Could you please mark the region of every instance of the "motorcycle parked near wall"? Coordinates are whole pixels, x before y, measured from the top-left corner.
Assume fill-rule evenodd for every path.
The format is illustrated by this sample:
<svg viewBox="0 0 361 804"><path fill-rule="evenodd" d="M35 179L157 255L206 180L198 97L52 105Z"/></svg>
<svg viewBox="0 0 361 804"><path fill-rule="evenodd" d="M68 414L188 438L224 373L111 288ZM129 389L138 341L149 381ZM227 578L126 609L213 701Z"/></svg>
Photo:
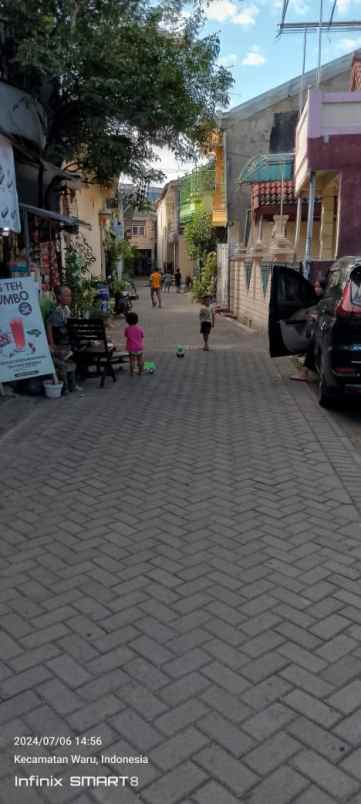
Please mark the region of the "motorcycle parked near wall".
<svg viewBox="0 0 361 804"><path fill-rule="evenodd" d="M126 317L128 313L132 310L132 302L130 298L129 291L126 290L122 291L116 291L114 295L115 304L114 305L114 315L123 315Z"/></svg>

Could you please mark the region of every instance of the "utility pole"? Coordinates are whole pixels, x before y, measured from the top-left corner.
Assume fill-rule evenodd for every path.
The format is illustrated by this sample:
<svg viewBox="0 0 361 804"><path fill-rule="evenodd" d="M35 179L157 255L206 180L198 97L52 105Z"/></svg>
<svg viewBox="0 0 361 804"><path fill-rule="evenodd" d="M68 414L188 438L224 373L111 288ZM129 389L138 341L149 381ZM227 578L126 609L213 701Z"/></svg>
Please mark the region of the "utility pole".
<svg viewBox="0 0 361 804"><path fill-rule="evenodd" d="M317 86L320 86L321 78L321 74L322 66L321 68L322 56L322 36L323 14L323 0L320 0L320 9L319 24L318 47L318 63L317 82Z"/></svg>

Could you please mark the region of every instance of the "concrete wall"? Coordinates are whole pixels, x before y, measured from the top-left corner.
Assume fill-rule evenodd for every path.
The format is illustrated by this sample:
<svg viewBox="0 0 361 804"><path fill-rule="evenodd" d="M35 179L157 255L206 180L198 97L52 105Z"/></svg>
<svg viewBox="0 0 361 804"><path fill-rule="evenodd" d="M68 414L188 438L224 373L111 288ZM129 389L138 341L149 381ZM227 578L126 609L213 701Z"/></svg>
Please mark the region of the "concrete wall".
<svg viewBox="0 0 361 804"><path fill-rule="evenodd" d="M229 239L233 241L242 241L244 236L244 226L246 213L250 206L250 192L247 186L240 190L239 177L241 169L251 157L264 153L268 153L271 131L274 126L274 113L294 111L298 109L299 99L298 93L258 112L243 120L237 120L237 110L223 117L222 126L226 133L227 191L229 231ZM345 91L349 88L350 78L350 69L347 67L347 71L328 81L321 82L321 89L333 92Z"/></svg>
<svg viewBox="0 0 361 804"><path fill-rule="evenodd" d="M114 194L112 187L101 187L100 185L86 184L82 184L81 189L76 192L76 197L72 206L76 215L82 220L90 224L92 228L89 230L82 227L81 232L91 248L96 259L95 263L92 264L91 269L93 276L105 276L102 239L103 239L100 217L102 210L105 210L107 198L112 198Z"/></svg>
<svg viewBox="0 0 361 804"><path fill-rule="evenodd" d="M163 270L163 266L167 261L167 240L168 236L167 227L167 209L165 196L163 196L157 206L157 221L156 225L157 229L157 265L159 270Z"/></svg>
<svg viewBox="0 0 361 804"><path fill-rule="evenodd" d="M253 260L251 270L250 281L248 285L246 262L242 259L230 259L230 290L232 302L231 306L231 310L241 322L259 331L266 331L268 322L268 310L270 291L271 268L266 268L262 269L260 262Z"/></svg>
<svg viewBox="0 0 361 804"><path fill-rule="evenodd" d="M169 262L174 262L177 257L178 225L178 190L176 181L171 181L164 189L160 199L157 204L157 220L156 224L157 240L157 265L160 270L163 270L164 265Z"/></svg>
<svg viewBox="0 0 361 804"><path fill-rule="evenodd" d="M180 234L178 240L178 266L184 279L188 275L192 276L195 267L195 263L189 256L187 248L187 243L185 239L184 234Z"/></svg>

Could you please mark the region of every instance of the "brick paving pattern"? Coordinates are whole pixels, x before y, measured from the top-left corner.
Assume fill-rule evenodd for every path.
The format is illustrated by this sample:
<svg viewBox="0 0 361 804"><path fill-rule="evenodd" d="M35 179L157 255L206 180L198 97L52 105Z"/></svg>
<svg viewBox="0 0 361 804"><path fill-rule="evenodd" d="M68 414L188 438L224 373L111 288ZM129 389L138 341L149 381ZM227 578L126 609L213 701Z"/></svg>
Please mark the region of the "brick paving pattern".
<svg viewBox="0 0 361 804"><path fill-rule="evenodd" d="M124 804L327 804L361 802L361 593L360 456L334 415L321 410L309 388L287 381L287 363L269 361L262 340L228 321L218 321L208 355L199 350L197 310L186 296L168 295L163 310L152 310L146 290L137 306L146 330L147 357L157 362L156 375L130 378L125 372L101 390L90 380L84 398L77 395L35 406L30 417L2 439L0 637L1 804L33 803ZM13 735L94 736L101 737L103 754L147 755L151 762L144 766L13 764ZM140 775L140 787L84 789L69 787L70 775ZM15 752L27 756L98 755L99 747L20 747ZM64 777L63 788L14 788L14 774ZM176 343L189 347L183 360L175 358Z"/></svg>

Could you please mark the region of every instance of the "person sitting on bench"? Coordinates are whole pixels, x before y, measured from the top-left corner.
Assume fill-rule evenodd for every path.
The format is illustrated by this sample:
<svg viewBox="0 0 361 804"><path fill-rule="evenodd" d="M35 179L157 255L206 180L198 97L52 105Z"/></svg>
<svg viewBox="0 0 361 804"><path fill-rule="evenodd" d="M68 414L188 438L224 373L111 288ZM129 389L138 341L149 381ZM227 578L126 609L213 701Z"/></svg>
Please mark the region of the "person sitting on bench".
<svg viewBox="0 0 361 804"><path fill-rule="evenodd" d="M53 357L55 367L58 377L64 384L64 393L76 390L82 390L77 386L76 379L76 366L74 362L70 360L72 355L67 330L67 322L71 315L70 306L72 299L71 289L66 286L59 286L54 289L57 305L55 309L49 316L47 322L47 335L48 341Z"/></svg>

